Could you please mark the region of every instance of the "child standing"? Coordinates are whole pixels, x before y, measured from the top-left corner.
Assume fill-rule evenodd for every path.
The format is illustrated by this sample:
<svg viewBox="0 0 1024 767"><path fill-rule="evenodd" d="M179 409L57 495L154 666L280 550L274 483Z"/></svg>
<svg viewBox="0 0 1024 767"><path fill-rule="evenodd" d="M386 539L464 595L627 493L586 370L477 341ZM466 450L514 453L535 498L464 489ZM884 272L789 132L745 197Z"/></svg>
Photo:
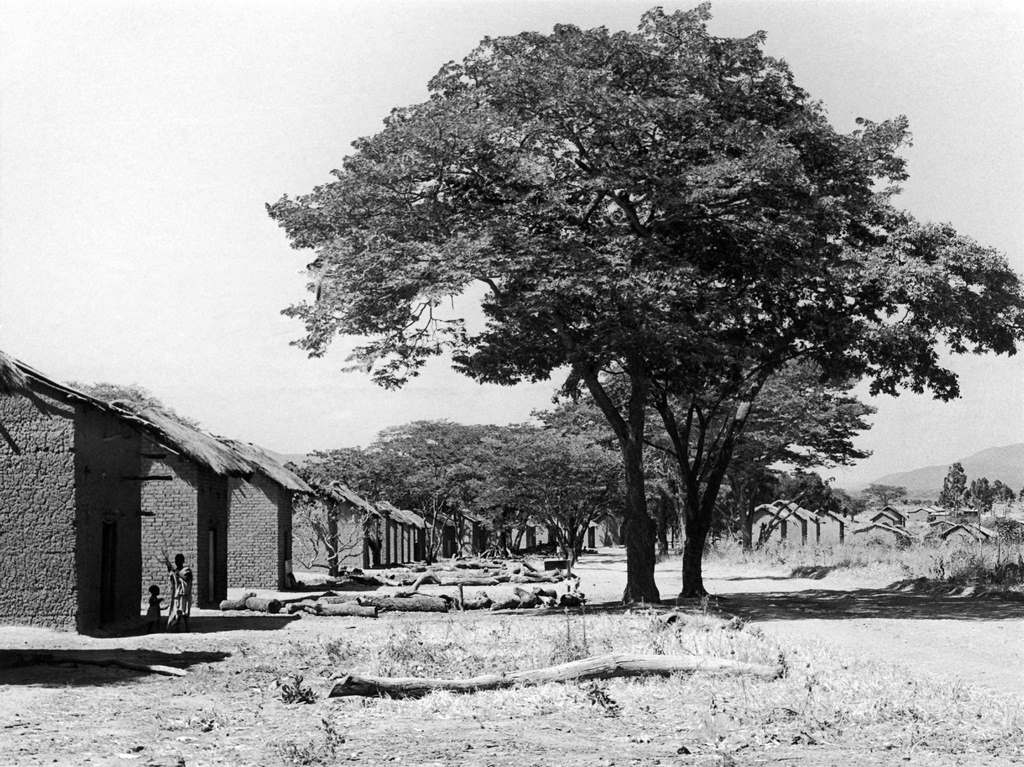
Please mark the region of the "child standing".
<svg viewBox="0 0 1024 767"><path fill-rule="evenodd" d="M159 597L160 587L154 584L149 587L150 596L147 613L147 618L149 621L149 632L152 633L158 630L161 622L162 604L163 599Z"/></svg>

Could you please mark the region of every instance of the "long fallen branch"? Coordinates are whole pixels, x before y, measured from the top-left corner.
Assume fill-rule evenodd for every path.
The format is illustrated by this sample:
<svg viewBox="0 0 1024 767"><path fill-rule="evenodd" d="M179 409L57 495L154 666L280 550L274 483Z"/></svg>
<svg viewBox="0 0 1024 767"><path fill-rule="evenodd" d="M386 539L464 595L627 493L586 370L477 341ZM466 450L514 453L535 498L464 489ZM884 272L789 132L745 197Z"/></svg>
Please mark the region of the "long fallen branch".
<svg viewBox="0 0 1024 767"><path fill-rule="evenodd" d="M461 679L416 678L412 677L396 678L347 675L332 688L328 697L355 696L405 698L421 697L435 691L470 692L547 683L642 676L663 676L675 673L700 673L718 676L747 675L767 679L775 679L782 675L783 667L747 663L716 658L687 655L679 656L610 654L538 669L512 672L503 675L493 674Z"/></svg>

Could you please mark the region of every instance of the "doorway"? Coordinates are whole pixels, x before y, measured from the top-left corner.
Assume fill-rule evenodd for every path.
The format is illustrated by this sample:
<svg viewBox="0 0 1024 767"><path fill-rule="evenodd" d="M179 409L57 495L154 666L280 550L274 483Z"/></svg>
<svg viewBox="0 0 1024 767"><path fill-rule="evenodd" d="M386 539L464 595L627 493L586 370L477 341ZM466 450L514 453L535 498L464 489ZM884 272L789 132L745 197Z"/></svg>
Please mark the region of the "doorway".
<svg viewBox="0 0 1024 767"><path fill-rule="evenodd" d="M115 522L104 522L102 525L101 540L100 573L100 612L99 619L101 625L113 622L116 618L116 569L117 547L117 531Z"/></svg>

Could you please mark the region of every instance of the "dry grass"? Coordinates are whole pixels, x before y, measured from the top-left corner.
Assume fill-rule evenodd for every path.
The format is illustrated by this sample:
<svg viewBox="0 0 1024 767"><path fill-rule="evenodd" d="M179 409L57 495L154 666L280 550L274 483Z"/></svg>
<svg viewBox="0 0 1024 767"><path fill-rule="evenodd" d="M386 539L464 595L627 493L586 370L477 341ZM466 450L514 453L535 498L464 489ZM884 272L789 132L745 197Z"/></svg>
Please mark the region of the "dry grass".
<svg viewBox="0 0 1024 767"><path fill-rule="evenodd" d="M379 720L454 721L472 729L478 722L507 724L533 730L552 717L569 721L599 718L606 737L647 740L631 747L667 753L663 746L724 758L793 746L878 750L900 759L917 753L1024 755L1024 710L1019 703L964 686L908 679L900 668L875 660L844 660L824 646L782 647L755 629L705 614L694 614L682 625L665 625L649 612L623 615L500 617L455 616L436 621L401 621L379 642L367 636L324 642L315 649L296 643L287 648L291 663L327 678L341 670L393 676L467 676L485 672L532 668L586 655L613 652L670 654L693 653L761 663L785 662L787 677L776 682L689 677L543 686L465 695L438 693L413 701L370 700L323 703L324 707L344 707L347 729L379 726Z"/></svg>
<svg viewBox="0 0 1024 767"><path fill-rule="evenodd" d="M708 560L724 564L784 565L791 568L794 576L820 577L824 573L842 570L858 570L890 574L893 580L922 578L951 585L990 584L1014 588L1024 584L1024 548L1020 542L993 541L984 543L945 543L937 541L918 542L906 547L898 547L869 542L854 542L831 546L808 546L776 545L745 552L736 541L724 540L716 543L709 552Z"/></svg>

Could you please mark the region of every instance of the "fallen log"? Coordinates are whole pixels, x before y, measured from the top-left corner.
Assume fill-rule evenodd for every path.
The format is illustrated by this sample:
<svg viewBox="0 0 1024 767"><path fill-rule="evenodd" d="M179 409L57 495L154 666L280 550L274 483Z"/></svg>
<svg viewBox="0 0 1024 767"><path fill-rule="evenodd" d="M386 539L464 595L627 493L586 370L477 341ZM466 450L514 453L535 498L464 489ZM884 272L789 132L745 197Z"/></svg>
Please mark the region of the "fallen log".
<svg viewBox="0 0 1024 767"><path fill-rule="evenodd" d="M449 602L438 596L417 595L408 597L368 596L359 597L357 601L360 605L376 607L380 611L429 612L447 612L449 608Z"/></svg>
<svg viewBox="0 0 1024 767"><path fill-rule="evenodd" d="M255 592L247 592L239 599L232 600L228 599L222 600L219 605L219 609L222 611L233 610L243 610L247 609L245 604L247 599L257 596Z"/></svg>
<svg viewBox="0 0 1024 767"><path fill-rule="evenodd" d="M558 604L563 607L578 607L583 605L587 599L581 592L570 591L560 597Z"/></svg>
<svg viewBox="0 0 1024 767"><path fill-rule="evenodd" d="M378 609L376 606L368 605L362 605L355 601L336 604L318 604L317 614L325 616L345 616L377 618Z"/></svg>
<svg viewBox="0 0 1024 767"><path fill-rule="evenodd" d="M441 580L436 575L430 572L425 572L419 576L412 585L412 590L416 591L423 585L441 585Z"/></svg>
<svg viewBox="0 0 1024 767"><path fill-rule="evenodd" d="M462 604L462 610L477 610L490 608L492 604L492 600L484 592L475 598L464 600Z"/></svg>
<svg viewBox="0 0 1024 767"><path fill-rule="evenodd" d="M258 612L263 612L273 614L280 612L282 604L279 600L271 598L262 598L253 596L245 600L245 609Z"/></svg>
<svg viewBox="0 0 1024 767"><path fill-rule="evenodd" d="M513 575L509 578L510 582L519 584L534 583L559 583L566 578L555 570L548 574L530 573L525 573Z"/></svg>
<svg viewBox="0 0 1024 767"><path fill-rule="evenodd" d="M547 683L644 676L665 676L677 673L702 673L717 676L747 675L770 680L780 677L783 673L782 667L748 663L709 657L691 656L630 656L622 653L588 658L578 661L537 669L459 679L370 677L352 674L347 675L332 688L328 697L358 696L404 698L421 697L435 691L470 692Z"/></svg>
<svg viewBox="0 0 1024 767"><path fill-rule="evenodd" d="M304 612L312 614L318 614L319 608L321 607L320 603L314 600L303 600L305 601L293 602L284 605L284 610L288 615Z"/></svg>
<svg viewBox="0 0 1024 767"><path fill-rule="evenodd" d="M493 602L490 607L491 610L518 609L520 606L520 600L515 597L507 597L509 598L499 599Z"/></svg>
<svg viewBox="0 0 1024 767"><path fill-rule="evenodd" d="M513 589L515 597L519 600L519 608L532 608L537 606L540 604L541 600L539 595L533 591L528 591L517 586Z"/></svg>

